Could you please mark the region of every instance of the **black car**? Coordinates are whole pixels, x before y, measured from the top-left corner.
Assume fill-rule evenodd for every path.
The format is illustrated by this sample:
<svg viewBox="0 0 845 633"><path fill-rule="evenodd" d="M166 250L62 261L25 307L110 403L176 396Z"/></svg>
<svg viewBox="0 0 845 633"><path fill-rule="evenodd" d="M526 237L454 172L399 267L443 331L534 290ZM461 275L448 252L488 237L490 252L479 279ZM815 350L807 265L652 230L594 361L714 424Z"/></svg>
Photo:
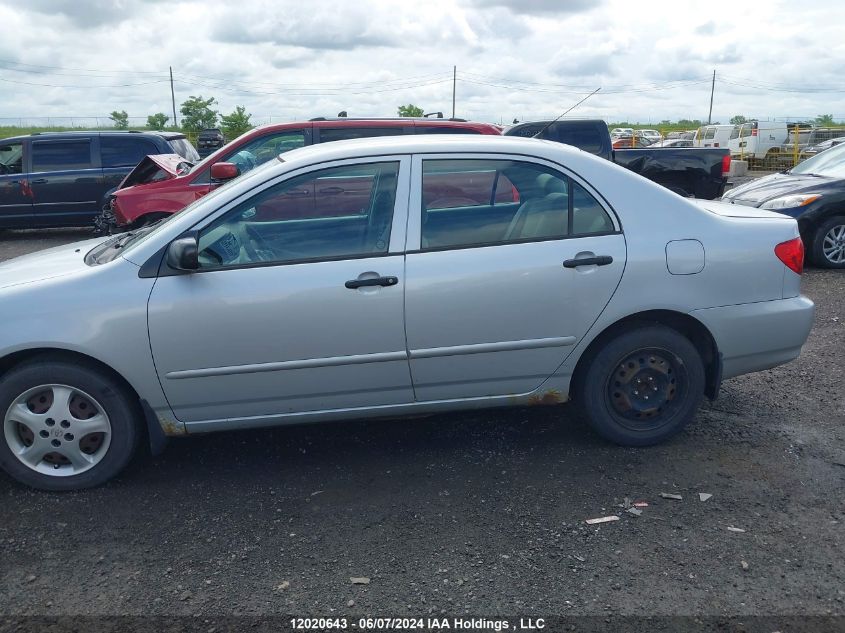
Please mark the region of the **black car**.
<svg viewBox="0 0 845 633"><path fill-rule="evenodd" d="M216 128L205 129L198 135L197 144L197 151L202 159L214 152L225 144L225 139L220 129Z"/></svg>
<svg viewBox="0 0 845 633"><path fill-rule="evenodd" d="M21 228L81 226L90 224L99 212L102 198L107 191L116 187L138 162L150 154L179 154L192 163L200 160L195 149L183 134L172 132L81 132L38 133L0 140L0 228Z"/></svg>
<svg viewBox="0 0 845 633"><path fill-rule="evenodd" d="M805 247L814 263L827 268L845 268L845 144L840 144L806 160L790 170L760 178L732 189L721 199L725 202L740 204L770 210L796 218Z"/></svg>

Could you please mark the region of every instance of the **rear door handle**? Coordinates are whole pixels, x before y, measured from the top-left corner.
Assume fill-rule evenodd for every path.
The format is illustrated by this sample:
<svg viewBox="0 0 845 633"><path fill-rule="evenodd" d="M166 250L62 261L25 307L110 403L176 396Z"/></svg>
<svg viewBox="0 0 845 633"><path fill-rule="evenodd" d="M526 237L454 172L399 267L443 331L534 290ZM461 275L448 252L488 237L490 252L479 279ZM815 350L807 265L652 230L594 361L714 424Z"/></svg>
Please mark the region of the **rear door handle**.
<svg viewBox="0 0 845 633"><path fill-rule="evenodd" d="M563 267L568 268L575 268L581 266L592 265L603 266L611 264L614 259L610 256L596 256L592 257L570 259L563 261Z"/></svg>
<svg viewBox="0 0 845 633"><path fill-rule="evenodd" d="M398 284L398 278L394 276L383 276L381 277L349 280L345 282L345 287L349 289L355 289L363 287L380 286L388 287L389 286L393 286Z"/></svg>
<svg viewBox="0 0 845 633"><path fill-rule="evenodd" d="M45 184L49 181L47 180L49 179L44 178L33 180L29 183L32 184Z"/></svg>

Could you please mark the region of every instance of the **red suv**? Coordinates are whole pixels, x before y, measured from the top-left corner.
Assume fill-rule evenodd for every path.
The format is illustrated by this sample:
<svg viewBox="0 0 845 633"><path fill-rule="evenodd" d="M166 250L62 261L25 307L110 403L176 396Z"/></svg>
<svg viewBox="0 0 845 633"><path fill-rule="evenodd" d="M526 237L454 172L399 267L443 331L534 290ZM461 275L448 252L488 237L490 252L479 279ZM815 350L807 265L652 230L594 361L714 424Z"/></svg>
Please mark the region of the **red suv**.
<svg viewBox="0 0 845 633"><path fill-rule="evenodd" d="M179 157L158 156L145 158L111 195L96 223L99 230L108 231L138 227L179 211L220 184L222 179L244 173L286 151L312 144L356 138L413 134L440 134L447 133L500 135L501 128L493 124L470 122L458 119L350 119L344 118L332 119L318 118L305 122L265 125L249 131L213 153L192 167ZM218 168L212 178L212 167L221 163Z"/></svg>

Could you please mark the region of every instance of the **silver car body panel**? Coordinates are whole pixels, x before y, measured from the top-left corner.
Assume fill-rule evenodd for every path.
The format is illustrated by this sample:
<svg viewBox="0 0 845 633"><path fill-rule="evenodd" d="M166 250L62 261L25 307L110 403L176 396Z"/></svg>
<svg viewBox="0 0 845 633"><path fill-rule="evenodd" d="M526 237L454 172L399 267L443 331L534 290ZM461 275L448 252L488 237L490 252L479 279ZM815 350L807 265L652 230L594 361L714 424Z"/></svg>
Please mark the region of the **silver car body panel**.
<svg viewBox="0 0 845 633"><path fill-rule="evenodd" d="M710 202L700 206L605 160L557 143L528 138L456 136L362 138L294 150L215 190L156 229L114 261L94 267L82 263L90 242L52 250L0 264L0 356L33 349L64 349L92 357L117 371L154 410L167 434L346 418L565 401L573 371L589 344L607 328L630 316L662 309L695 318L711 332L723 360L725 377L769 367L796 357L814 318L812 302L800 296L800 278L774 256L774 245L798 237L796 221L779 214ZM388 254L382 257L225 270L156 278L139 277L139 269L178 236L206 225L241 199L276 181L342 161L396 160L403 161ZM620 231L605 235L475 248L420 252L419 157L444 156L508 155L555 166L589 188L611 212ZM704 267L683 266L684 274L672 274L667 265L667 244L685 240L699 241L704 252ZM342 283L363 273L398 276L397 287L348 291ZM613 256L613 265L563 270L561 262L582 252Z"/></svg>

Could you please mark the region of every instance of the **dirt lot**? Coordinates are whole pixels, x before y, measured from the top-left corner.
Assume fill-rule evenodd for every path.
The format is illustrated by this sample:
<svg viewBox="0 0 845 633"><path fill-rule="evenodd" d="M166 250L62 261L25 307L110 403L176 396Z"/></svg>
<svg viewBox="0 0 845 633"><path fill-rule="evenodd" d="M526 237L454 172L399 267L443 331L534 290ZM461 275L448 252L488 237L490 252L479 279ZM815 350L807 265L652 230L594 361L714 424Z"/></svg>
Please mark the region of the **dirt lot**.
<svg viewBox="0 0 845 633"><path fill-rule="evenodd" d="M681 614L744 615L845 614L845 397L845 273L812 269L805 274L804 290L817 304L816 325L800 359L786 366L725 382L719 401L706 404L688 430L666 445L648 449L619 449L596 438L566 407L445 415L421 419L370 421L203 436L172 442L162 457L138 459L115 483L89 492L57 495L28 491L0 474L0 614L398 615L461 614ZM0 236L0 259L87 236L79 231L8 232ZM626 498L649 501L639 518L617 506ZM616 513L618 522L588 527L583 520ZM682 501L662 499L660 493L682 494ZM350 577L369 577L370 584L351 584ZM702 503L698 492L714 495Z"/></svg>

